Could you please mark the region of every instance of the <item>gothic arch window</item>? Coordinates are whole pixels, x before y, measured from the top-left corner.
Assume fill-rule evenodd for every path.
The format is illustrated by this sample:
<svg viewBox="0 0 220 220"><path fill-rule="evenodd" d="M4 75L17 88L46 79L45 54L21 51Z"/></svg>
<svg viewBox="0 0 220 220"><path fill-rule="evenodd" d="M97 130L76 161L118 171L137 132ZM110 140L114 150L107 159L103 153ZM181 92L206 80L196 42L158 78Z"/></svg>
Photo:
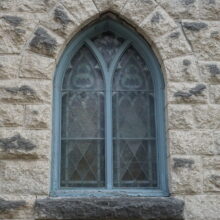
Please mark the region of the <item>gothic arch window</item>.
<svg viewBox="0 0 220 220"><path fill-rule="evenodd" d="M57 67L54 82L54 108L53 131L53 155L52 186L51 195L81 195L100 194L104 195L121 193L133 195L142 194L140 195L158 196L167 195L166 152L164 120L164 86L163 79L158 62L148 44L137 34L127 27L110 19L105 19L79 34L70 42L63 54Z"/></svg>

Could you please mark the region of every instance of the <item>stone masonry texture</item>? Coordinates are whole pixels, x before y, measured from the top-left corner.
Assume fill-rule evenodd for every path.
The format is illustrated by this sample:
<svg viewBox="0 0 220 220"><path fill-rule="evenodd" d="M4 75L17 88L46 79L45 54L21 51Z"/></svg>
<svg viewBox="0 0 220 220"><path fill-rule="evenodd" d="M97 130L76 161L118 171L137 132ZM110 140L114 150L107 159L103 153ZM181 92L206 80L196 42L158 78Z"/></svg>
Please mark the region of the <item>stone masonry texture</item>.
<svg viewBox="0 0 220 220"><path fill-rule="evenodd" d="M46 199L36 200L35 207L35 216L40 219L70 219L74 220L83 219L101 219L114 219L118 220L123 219L136 219L138 220L143 219L148 220L152 219L163 220L167 219L172 220L183 220L183 210L184 204L181 200L174 198L139 198L125 197L123 198L85 198L81 199L77 198ZM82 213L81 210L85 210Z"/></svg>
<svg viewBox="0 0 220 220"><path fill-rule="evenodd" d="M0 219L32 220L37 219L139 219L145 220L152 219L220 220L220 0L43 0L0 0ZM99 199L83 198L79 199L71 198L49 198L50 186L52 135L52 117L53 79L55 70L63 51L69 42L78 32L89 24L95 22L107 12L113 14L114 18L123 20L147 40L155 53L160 64L164 76L166 101L165 105L168 173L170 198L116 198L111 197Z"/></svg>

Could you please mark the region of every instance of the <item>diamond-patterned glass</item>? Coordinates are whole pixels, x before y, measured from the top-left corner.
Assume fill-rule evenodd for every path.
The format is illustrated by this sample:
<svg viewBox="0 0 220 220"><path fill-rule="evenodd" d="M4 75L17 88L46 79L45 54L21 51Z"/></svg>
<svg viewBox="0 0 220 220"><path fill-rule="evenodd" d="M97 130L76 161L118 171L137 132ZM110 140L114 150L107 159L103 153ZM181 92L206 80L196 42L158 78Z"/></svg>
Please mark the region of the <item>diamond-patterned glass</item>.
<svg viewBox="0 0 220 220"><path fill-rule="evenodd" d="M106 147L112 147L109 144L105 147L105 126L108 133L109 124L105 125L105 117L106 96L102 71L99 63L93 53L84 44L73 57L64 75L61 94L62 102L61 117L61 172L60 185L65 188L72 187L105 187L105 170L109 170L105 168L106 152ZM150 72L145 62L134 48L130 46L119 59L115 69L112 88L112 119L113 131L112 135L113 169L113 187L118 188L153 188L158 187L157 166L157 158L155 124L154 93L154 87ZM113 59L125 41L124 39L109 31L106 31L95 36L91 40L109 67ZM111 99L108 95L107 102Z"/></svg>
<svg viewBox="0 0 220 220"><path fill-rule="evenodd" d="M150 187L157 187L156 164L156 160L151 160L156 158L156 151L155 144L154 140L150 141L151 140L138 140L134 139L130 140L127 139L121 140L117 140L113 141L114 149L113 148L114 156L113 154L114 160L114 187L127 187L138 188L145 187L143 188Z"/></svg>
<svg viewBox="0 0 220 220"><path fill-rule="evenodd" d="M104 144L104 140L62 140L61 159L61 170L64 170L61 174L61 186L64 187L103 187L105 183L105 173L103 168L105 163L104 158L104 151L105 153Z"/></svg>
<svg viewBox="0 0 220 220"><path fill-rule="evenodd" d="M62 108L61 139L61 187L103 187L105 184L105 153L104 130L104 88L102 75L100 66L94 56L86 46L83 46L72 59L70 65L65 74L62 90Z"/></svg>
<svg viewBox="0 0 220 220"><path fill-rule="evenodd" d="M150 187L156 187L157 185L156 165L157 157L155 135L154 97L153 84L150 73L144 61L133 47L129 47L118 62L114 77L113 86L113 157L113 183L114 187L129 187L133 188Z"/></svg>

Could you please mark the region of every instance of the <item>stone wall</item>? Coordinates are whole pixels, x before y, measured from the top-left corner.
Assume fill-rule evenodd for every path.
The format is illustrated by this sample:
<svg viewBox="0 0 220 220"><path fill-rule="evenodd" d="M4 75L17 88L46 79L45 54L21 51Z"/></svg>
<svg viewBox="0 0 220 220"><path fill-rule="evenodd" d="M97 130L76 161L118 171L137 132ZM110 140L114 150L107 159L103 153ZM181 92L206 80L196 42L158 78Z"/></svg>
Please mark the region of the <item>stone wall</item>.
<svg viewBox="0 0 220 220"><path fill-rule="evenodd" d="M149 42L156 54L163 70L166 86L166 98L167 136L169 172L169 184L171 196L179 198L185 201L185 220L220 220L220 0L214 0L51 0L0 0L0 7L0 198L0 219L34 219L34 213L33 208L36 198L41 199L48 197L50 189L51 144L52 94L53 75L59 58L70 39L79 31L89 23L96 20L105 12L111 12L128 22L132 26Z"/></svg>

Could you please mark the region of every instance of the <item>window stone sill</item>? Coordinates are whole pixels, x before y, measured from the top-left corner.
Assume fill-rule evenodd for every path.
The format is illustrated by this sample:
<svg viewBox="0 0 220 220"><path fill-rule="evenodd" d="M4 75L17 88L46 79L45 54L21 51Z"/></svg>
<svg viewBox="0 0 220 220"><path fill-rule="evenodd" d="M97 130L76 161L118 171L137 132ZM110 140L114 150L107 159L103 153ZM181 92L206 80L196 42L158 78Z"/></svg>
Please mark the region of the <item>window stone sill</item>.
<svg viewBox="0 0 220 220"><path fill-rule="evenodd" d="M67 220L121 220L179 220L183 220L184 202L178 199L170 197L119 197L121 198L113 197L109 197L99 198L93 197L95 198L52 198L40 199L36 200L35 205L35 218L43 220L45 219L50 220L60 219Z"/></svg>

